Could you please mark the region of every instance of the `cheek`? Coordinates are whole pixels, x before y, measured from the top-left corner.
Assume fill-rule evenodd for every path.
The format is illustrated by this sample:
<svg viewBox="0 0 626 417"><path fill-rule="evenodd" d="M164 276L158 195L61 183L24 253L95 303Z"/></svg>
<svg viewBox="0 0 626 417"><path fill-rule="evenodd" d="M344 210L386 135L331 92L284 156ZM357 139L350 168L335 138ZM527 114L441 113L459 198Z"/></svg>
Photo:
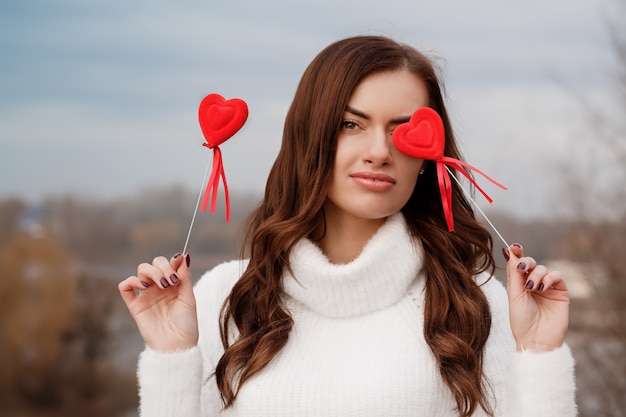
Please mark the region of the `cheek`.
<svg viewBox="0 0 626 417"><path fill-rule="evenodd" d="M340 173L343 173L347 170L353 165L356 158L354 150L349 146L341 141L338 141L334 156L332 170L330 174L331 178L340 177Z"/></svg>
<svg viewBox="0 0 626 417"><path fill-rule="evenodd" d="M409 200L415 188L416 184L419 179L419 173L423 165L423 160L419 160L411 158L411 161L407 161L408 163L402 166L401 173L403 179L402 194L402 199L405 200L404 205Z"/></svg>
<svg viewBox="0 0 626 417"><path fill-rule="evenodd" d="M333 162L331 170L328 174L330 180L328 184L328 189L327 193L332 193L338 187L340 187L340 179L341 175L339 173L343 171L343 167L342 166L346 163L341 163L346 159L342 157L341 151L338 147L335 152L335 156Z"/></svg>
<svg viewBox="0 0 626 417"><path fill-rule="evenodd" d="M420 172L424 164L424 160L412 158L402 154L398 160L398 167L399 173L406 182L411 184L411 189L414 188Z"/></svg>
<svg viewBox="0 0 626 417"><path fill-rule="evenodd" d="M353 158L354 160L355 153L358 153L358 149L355 148L354 143L349 140L349 138L342 138L340 134L337 140L334 155L334 166L340 166L348 164Z"/></svg>

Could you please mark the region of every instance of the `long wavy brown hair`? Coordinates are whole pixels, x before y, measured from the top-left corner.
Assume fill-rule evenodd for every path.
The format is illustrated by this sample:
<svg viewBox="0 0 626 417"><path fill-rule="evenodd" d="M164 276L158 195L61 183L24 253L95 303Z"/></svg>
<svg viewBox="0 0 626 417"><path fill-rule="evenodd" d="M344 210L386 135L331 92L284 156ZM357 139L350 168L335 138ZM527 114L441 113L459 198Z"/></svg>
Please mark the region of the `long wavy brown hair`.
<svg viewBox="0 0 626 417"><path fill-rule="evenodd" d="M262 370L287 343L293 320L281 300L283 271L290 269L289 254L297 241L312 234L324 219L322 208L325 201L333 167L337 138L344 111L355 88L366 77L374 73L406 68L424 82L429 92L431 106L443 119L445 130L445 156L462 159L453 134L436 71L429 58L412 48L380 36L358 36L336 42L324 49L312 62L303 75L286 118L281 148L269 175L263 200L249 218L242 255L249 257L249 264L224 303L220 325L224 353L215 370L216 379L225 407L231 406L236 399L240 387L252 376ZM483 372L483 351L490 331L491 315L487 300L473 278L478 273L495 269L491 236L476 220L471 206L455 183L452 195L456 233L448 232L443 213L435 166L427 162L425 172L418 181L410 199L402 210L414 237L421 241L425 253L424 268L426 274L424 328L424 336L437 362L441 377L454 396L459 416L470 416L479 406L492 416L487 382Z"/></svg>

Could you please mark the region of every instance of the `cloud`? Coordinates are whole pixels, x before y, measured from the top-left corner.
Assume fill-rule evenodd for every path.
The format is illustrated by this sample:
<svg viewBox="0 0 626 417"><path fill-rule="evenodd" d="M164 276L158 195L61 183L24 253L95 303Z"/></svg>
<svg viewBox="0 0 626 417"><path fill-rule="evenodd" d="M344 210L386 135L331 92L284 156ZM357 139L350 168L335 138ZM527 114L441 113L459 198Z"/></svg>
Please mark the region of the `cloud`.
<svg viewBox="0 0 626 417"><path fill-rule="evenodd" d="M247 125L223 150L229 185L234 189L261 189L280 144L283 120L300 76L314 55L331 41L356 34L373 33L388 35L442 57L452 112L473 163L508 178L510 169L518 164L525 169L545 157L541 154L529 159L527 153L546 151L561 159L575 110L552 83L561 78L571 85L597 89L604 85L595 65L608 61L601 19L602 5L590 0L574 2L532 0L514 3L491 0L422 3L408 0L320 1L303 3L284 0L216 2L147 0L128 2L118 0L83 2L76 0L10 0L0 5L0 52L4 58L0 66L0 195L17 192L35 199L52 192L129 193L141 187L179 183L196 188L208 159L196 120L197 106L204 95L213 92L246 99L251 111ZM507 141L524 142L528 151L516 151L503 145ZM541 169L531 169L527 176L539 184L543 178Z"/></svg>

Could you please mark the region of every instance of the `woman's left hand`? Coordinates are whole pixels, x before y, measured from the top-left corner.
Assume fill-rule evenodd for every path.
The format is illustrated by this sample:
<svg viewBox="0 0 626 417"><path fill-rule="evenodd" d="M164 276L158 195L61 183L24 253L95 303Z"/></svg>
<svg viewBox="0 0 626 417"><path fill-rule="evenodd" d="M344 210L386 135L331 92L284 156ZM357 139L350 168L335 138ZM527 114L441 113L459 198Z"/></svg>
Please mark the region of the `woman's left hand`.
<svg viewBox="0 0 626 417"><path fill-rule="evenodd" d="M517 344L517 350L548 351L562 346L568 325L569 315L569 296L566 284L558 271L549 272L544 265L538 265L533 258L524 256L522 246L515 244L504 250L505 256L509 256L507 263L507 290L509 301L510 320L512 332Z"/></svg>

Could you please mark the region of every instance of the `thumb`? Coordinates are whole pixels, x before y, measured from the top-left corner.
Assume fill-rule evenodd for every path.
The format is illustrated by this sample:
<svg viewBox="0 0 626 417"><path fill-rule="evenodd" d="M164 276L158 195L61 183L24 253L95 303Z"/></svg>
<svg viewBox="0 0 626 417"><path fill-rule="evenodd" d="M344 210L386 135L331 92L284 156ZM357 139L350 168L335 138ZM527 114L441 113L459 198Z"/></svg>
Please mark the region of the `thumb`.
<svg viewBox="0 0 626 417"><path fill-rule="evenodd" d="M178 276L181 281L179 285L184 286L192 286L192 278L190 270L190 254L183 255L179 253L170 258L170 265L176 272Z"/></svg>
<svg viewBox="0 0 626 417"><path fill-rule="evenodd" d="M511 299L516 298L517 296L525 291L526 275L524 271L518 269L517 266L523 254L523 248L518 244L514 244L507 248L503 248L503 254L507 262L506 266L507 276L507 291Z"/></svg>

